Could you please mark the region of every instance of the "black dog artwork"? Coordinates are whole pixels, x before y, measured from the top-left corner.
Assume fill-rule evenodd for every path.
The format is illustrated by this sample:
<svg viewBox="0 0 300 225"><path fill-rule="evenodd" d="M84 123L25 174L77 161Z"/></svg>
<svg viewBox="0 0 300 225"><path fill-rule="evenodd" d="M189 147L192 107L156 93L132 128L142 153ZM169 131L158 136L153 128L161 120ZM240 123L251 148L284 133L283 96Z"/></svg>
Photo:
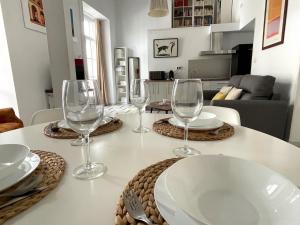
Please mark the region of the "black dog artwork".
<svg viewBox="0 0 300 225"><path fill-rule="evenodd" d="M172 41L175 39L171 40L170 41L169 43L165 41L163 42L162 43L161 39L159 43L157 39L155 43L154 44L155 49L156 47L155 53L155 57L175 57L177 56L176 49L176 45L177 45L176 41Z"/></svg>

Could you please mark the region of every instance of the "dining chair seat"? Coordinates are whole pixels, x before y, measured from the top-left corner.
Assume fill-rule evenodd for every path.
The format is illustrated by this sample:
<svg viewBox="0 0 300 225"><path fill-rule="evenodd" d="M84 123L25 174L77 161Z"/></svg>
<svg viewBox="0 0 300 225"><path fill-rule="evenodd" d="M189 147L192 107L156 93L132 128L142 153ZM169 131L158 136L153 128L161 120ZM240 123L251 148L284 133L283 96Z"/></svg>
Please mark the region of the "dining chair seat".
<svg viewBox="0 0 300 225"><path fill-rule="evenodd" d="M214 106L204 106L203 109L204 112L207 112L215 114L218 119L229 124L234 125L240 126L241 124L240 116L238 111L234 109L230 108Z"/></svg>
<svg viewBox="0 0 300 225"><path fill-rule="evenodd" d="M36 112L32 115L31 124L32 125L34 125L48 122L60 120L64 119L63 110L62 108L54 108L52 109L46 109L40 110Z"/></svg>

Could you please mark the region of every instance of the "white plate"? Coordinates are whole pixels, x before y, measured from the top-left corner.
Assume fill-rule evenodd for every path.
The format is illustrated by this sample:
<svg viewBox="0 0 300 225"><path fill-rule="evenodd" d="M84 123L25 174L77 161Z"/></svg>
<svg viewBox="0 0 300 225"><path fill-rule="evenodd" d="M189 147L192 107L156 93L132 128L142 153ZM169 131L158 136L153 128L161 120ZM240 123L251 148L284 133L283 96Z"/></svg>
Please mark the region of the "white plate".
<svg viewBox="0 0 300 225"><path fill-rule="evenodd" d="M179 161L166 170L165 182L169 194L176 204L176 206L198 221L208 225L285 225L300 224L300 190L293 184L279 174L258 163L253 162L226 156L218 156L207 155L187 158Z"/></svg>
<svg viewBox="0 0 300 225"><path fill-rule="evenodd" d="M25 178L29 175L36 169L40 162L40 160L39 156L35 154L30 152L23 162L23 163L19 165L15 172L11 175L2 179L0 179L0 191L2 191L12 186Z"/></svg>
<svg viewBox="0 0 300 225"><path fill-rule="evenodd" d="M12 174L16 171L18 166L22 163L31 150L26 146L18 144L3 144L1 145L0 146L0 179L2 179Z"/></svg>
<svg viewBox="0 0 300 225"><path fill-rule="evenodd" d="M181 225L185 224L192 225L205 225L195 221L195 220L180 209L176 207L174 200L172 200L167 191L165 183L165 177L166 173L164 171L158 178L155 184L154 191L154 196L157 208L162 216L167 222L170 225Z"/></svg>
<svg viewBox="0 0 300 225"><path fill-rule="evenodd" d="M205 112L202 112L199 118L189 124L189 129L192 130L210 130L217 129L223 126L224 124L225 123L219 120L218 120L214 114ZM182 128L184 128L184 124L180 121L174 117L169 119L169 123L174 126Z"/></svg>
<svg viewBox="0 0 300 225"><path fill-rule="evenodd" d="M58 125L59 128L67 129L71 129L67 123L66 120L62 120L60 121L59 121L57 125ZM114 119L111 117L104 117L104 118L101 122L99 126L102 126L112 121Z"/></svg>

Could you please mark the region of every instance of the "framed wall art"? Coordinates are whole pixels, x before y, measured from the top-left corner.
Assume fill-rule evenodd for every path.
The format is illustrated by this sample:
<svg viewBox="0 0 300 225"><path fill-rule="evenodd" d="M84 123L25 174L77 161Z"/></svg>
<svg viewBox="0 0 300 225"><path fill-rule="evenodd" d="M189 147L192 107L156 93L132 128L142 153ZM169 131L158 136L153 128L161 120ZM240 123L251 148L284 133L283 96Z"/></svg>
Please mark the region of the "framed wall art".
<svg viewBox="0 0 300 225"><path fill-rule="evenodd" d="M21 0L22 3L23 15L25 27L29 29L44 33L46 33L46 29L45 18L44 9L42 0Z"/></svg>
<svg viewBox="0 0 300 225"><path fill-rule="evenodd" d="M287 13L288 4L288 0L266 0L265 10L264 23L263 40L262 49L264 50L284 43L285 30Z"/></svg>
<svg viewBox="0 0 300 225"><path fill-rule="evenodd" d="M153 57L156 58L165 58L178 57L178 38L169 38L165 39L154 39L153 42Z"/></svg>

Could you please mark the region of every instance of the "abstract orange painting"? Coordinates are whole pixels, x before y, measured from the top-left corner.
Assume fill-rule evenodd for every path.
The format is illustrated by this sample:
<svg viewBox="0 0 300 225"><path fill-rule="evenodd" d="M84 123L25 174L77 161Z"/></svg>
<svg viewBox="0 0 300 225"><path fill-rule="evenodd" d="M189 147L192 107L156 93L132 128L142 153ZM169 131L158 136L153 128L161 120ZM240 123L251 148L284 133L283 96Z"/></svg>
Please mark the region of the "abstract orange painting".
<svg viewBox="0 0 300 225"><path fill-rule="evenodd" d="M266 0L265 18L264 23L263 47L263 49L266 49L284 43L284 36L286 19L288 0Z"/></svg>

